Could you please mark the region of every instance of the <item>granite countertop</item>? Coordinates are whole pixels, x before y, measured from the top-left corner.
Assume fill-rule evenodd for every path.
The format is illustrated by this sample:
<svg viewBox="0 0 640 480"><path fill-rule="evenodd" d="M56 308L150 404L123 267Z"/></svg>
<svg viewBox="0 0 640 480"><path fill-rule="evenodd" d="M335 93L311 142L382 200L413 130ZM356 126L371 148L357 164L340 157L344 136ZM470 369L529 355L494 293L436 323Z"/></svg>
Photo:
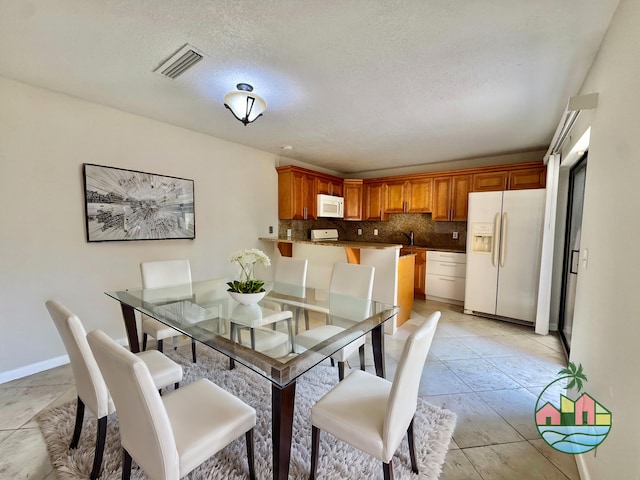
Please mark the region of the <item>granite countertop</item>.
<svg viewBox="0 0 640 480"><path fill-rule="evenodd" d="M417 249L421 250L430 251L435 251L455 253L466 253L465 249L459 249L443 247L430 246L416 245L411 246L407 245L403 245L402 249L403 248Z"/></svg>
<svg viewBox="0 0 640 480"><path fill-rule="evenodd" d="M429 251L437 251L457 253L465 253L465 249L458 249L444 248L432 246L416 245L411 246L402 244L396 244L377 242L368 242L346 241L336 240L338 241L321 241L299 240L288 238L266 237L261 237L258 239L278 243L290 243L309 244L327 246L333 246L349 248L389 249L393 249L408 248Z"/></svg>
<svg viewBox="0 0 640 480"><path fill-rule="evenodd" d="M308 244L326 246L332 246L350 248L388 249L401 249L404 245L400 244L396 244L376 242L366 242L344 241L339 240L335 241L323 241L299 240L288 238L266 237L260 237L259 240L269 241L279 243L289 243Z"/></svg>

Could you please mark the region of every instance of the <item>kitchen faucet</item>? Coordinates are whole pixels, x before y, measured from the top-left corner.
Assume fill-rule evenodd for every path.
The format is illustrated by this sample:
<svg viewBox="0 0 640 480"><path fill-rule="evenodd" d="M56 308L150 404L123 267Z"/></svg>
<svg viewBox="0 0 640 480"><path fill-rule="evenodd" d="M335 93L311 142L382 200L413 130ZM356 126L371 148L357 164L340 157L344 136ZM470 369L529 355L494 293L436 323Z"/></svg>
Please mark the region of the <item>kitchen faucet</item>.
<svg viewBox="0 0 640 480"><path fill-rule="evenodd" d="M402 232L402 233L409 238L409 245L412 246L414 245L414 232L413 230L409 232L411 233L406 234L408 233Z"/></svg>

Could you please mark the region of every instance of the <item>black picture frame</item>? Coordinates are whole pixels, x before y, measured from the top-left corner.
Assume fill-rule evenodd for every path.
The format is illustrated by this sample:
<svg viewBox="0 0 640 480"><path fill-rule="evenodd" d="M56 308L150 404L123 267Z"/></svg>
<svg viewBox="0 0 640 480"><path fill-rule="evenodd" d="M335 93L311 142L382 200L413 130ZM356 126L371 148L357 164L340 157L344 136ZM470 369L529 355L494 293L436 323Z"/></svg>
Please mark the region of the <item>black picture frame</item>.
<svg viewBox="0 0 640 480"><path fill-rule="evenodd" d="M113 167L84 163L83 168L85 207L86 242L186 239L195 239L194 181L187 179Z"/></svg>

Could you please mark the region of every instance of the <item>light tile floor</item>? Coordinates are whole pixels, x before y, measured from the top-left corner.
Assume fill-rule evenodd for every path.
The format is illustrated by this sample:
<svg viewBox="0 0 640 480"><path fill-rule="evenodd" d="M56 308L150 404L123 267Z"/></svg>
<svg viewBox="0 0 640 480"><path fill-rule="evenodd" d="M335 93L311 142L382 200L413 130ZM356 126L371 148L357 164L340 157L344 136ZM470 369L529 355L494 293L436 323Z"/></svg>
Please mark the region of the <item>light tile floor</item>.
<svg viewBox="0 0 640 480"><path fill-rule="evenodd" d="M567 364L557 336L536 336L530 328L462 314L460 307L429 301L415 301L414 311L425 317L435 310L442 311L442 317L424 369L419 394L433 404L455 411L458 419L441 480L579 479L574 459L547 446L537 433L533 419L535 401L542 388L553 380L557 371ZM37 423L33 419L41 410L75 400L76 394L70 366L64 366L0 385L0 479L51 480L55 479ZM387 377L392 376L405 339L421 321L412 318L392 337L386 337ZM368 352L367 369L371 369L371 360ZM357 357L352 367L358 368Z"/></svg>

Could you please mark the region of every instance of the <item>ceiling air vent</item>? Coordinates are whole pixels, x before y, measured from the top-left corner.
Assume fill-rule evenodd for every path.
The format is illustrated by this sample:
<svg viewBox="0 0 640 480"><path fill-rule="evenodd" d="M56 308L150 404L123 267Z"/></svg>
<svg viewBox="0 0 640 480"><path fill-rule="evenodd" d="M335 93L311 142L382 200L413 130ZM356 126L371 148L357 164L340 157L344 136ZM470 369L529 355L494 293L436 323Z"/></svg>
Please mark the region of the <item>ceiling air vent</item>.
<svg viewBox="0 0 640 480"><path fill-rule="evenodd" d="M173 55L157 68L154 71L154 72L169 78L175 79L189 69L203 58L204 54L193 46L186 44Z"/></svg>

